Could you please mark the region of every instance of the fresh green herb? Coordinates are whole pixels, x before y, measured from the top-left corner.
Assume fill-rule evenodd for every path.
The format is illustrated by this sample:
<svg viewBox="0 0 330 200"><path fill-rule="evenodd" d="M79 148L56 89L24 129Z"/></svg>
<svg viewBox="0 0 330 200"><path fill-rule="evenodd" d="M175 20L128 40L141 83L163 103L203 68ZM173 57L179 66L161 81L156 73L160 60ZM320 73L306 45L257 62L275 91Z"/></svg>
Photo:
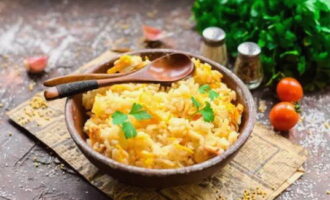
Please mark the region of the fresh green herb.
<svg viewBox="0 0 330 200"><path fill-rule="evenodd" d="M195 113L201 113L201 114L203 117L204 121L208 122L212 122L214 119L214 113L209 102L205 102L205 104L204 108L200 110L201 103L197 101L194 97L191 97L191 99L193 103L193 105L197 108L197 112Z"/></svg>
<svg viewBox="0 0 330 200"><path fill-rule="evenodd" d="M125 134L125 136L128 140L128 138L132 138L136 136L137 134L137 132L135 128L131 122L125 122L122 124L122 128Z"/></svg>
<svg viewBox="0 0 330 200"><path fill-rule="evenodd" d="M137 120L141 120L150 119L151 117L151 115L145 111L143 110L142 109L142 105L135 103L134 103L129 114L130 114L136 118Z"/></svg>
<svg viewBox="0 0 330 200"><path fill-rule="evenodd" d="M125 114L119 111L117 111L113 113L112 116L112 120L113 124L118 125L124 123L128 118L129 117Z"/></svg>
<svg viewBox="0 0 330 200"><path fill-rule="evenodd" d="M219 94L213 90L210 90L209 94L209 98L213 101L215 98L219 97Z"/></svg>
<svg viewBox="0 0 330 200"><path fill-rule="evenodd" d="M293 76L303 83L305 90L313 90L325 87L330 84L330 0L282 0L284 1L273 0L195 0L192 8L197 30L201 32L206 28L210 26L218 26L224 29L226 33L226 43L229 51L234 58L237 54L237 46L244 41L255 41L262 49L262 55L261 57L265 74L265 83L270 81L270 83L279 78L279 74L283 74L286 76Z"/></svg>
<svg viewBox="0 0 330 200"><path fill-rule="evenodd" d="M203 94L208 93L209 98L213 101L215 98L219 97L219 95L216 91L212 90L210 86L206 84L202 85L199 89L199 92Z"/></svg>
<svg viewBox="0 0 330 200"><path fill-rule="evenodd" d="M192 102L193 104L197 109L198 111L201 105L194 97L191 97Z"/></svg>
<svg viewBox="0 0 330 200"><path fill-rule="evenodd" d="M135 137L137 134L137 132L135 128L132 123L128 121L128 115L123 113L119 111L117 111L112 114L112 123L118 125L120 125L125 135L125 137L126 139ZM142 105L134 103L129 114L133 116L138 120L150 119L152 116L148 113L146 111L142 110Z"/></svg>
<svg viewBox="0 0 330 200"><path fill-rule="evenodd" d="M204 94L208 92L209 92L209 91L211 88L209 85L205 84L201 86L200 85L199 92L203 94Z"/></svg>
<svg viewBox="0 0 330 200"><path fill-rule="evenodd" d="M200 111L201 115L202 114L204 121L208 122L212 122L214 119L214 113L209 102L205 102L205 107L201 110Z"/></svg>

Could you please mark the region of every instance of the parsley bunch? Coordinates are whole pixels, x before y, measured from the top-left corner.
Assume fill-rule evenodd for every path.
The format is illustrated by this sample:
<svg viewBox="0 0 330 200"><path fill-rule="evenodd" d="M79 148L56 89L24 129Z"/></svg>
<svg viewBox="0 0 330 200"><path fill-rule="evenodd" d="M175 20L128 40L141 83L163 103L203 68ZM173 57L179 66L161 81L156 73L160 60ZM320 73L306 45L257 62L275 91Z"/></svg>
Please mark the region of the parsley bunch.
<svg viewBox="0 0 330 200"><path fill-rule="evenodd" d="M125 137L126 139L135 137L137 134L136 130L132 123L129 121L128 120L128 114L125 114L119 111L117 111L112 114L112 123L116 125L120 125L125 135ZM137 120L141 120L150 119L151 117L151 115L144 110L142 110L142 105L135 103L134 103L129 113L130 115L134 116Z"/></svg>
<svg viewBox="0 0 330 200"><path fill-rule="evenodd" d="M326 85L330 84L330 0L324 0L229 0L195 0L192 10L196 25L197 30L201 32L206 28L210 26L218 26L224 29L226 33L226 42L229 51L234 58L237 54L237 48L240 43L247 41L252 41L257 43L262 49L262 61L266 80L270 83L274 80L283 76L293 76L303 83L306 90L313 90L325 87Z"/></svg>

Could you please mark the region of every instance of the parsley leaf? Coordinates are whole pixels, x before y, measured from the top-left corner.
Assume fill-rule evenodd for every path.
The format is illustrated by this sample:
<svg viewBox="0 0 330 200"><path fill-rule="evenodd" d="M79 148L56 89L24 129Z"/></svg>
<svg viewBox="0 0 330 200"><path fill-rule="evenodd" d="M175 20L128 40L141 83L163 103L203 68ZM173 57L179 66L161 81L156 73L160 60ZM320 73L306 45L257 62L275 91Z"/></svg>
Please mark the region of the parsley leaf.
<svg viewBox="0 0 330 200"><path fill-rule="evenodd" d="M203 94L208 92L211 88L209 85L205 84L201 86L200 85L199 92Z"/></svg>
<svg viewBox="0 0 330 200"><path fill-rule="evenodd" d="M124 131L125 137L126 139L135 137L137 134L137 132L135 128L131 122L124 122L122 125L123 133Z"/></svg>
<svg viewBox="0 0 330 200"><path fill-rule="evenodd" d="M121 125L121 127L125 135L125 137L126 139L135 137L137 134L137 132L135 128L131 122L127 121L128 119L128 115L123 113L119 111L117 111L112 114L112 120L113 124L117 125ZM133 116L138 120L149 119L151 118L151 115L142 109L142 105L135 103L134 103L129 114Z"/></svg>
<svg viewBox="0 0 330 200"><path fill-rule="evenodd" d="M142 110L142 105L135 103L134 103L129 114L130 114L136 118L137 120L141 120L150 119L152 116L144 110Z"/></svg>
<svg viewBox="0 0 330 200"><path fill-rule="evenodd" d="M213 90L210 90L209 95L209 97L212 101L220 95L215 91Z"/></svg>
<svg viewBox="0 0 330 200"><path fill-rule="evenodd" d="M141 110L143 106L140 104L134 103L132 106L131 110L129 114L135 113L140 111Z"/></svg>
<svg viewBox="0 0 330 200"><path fill-rule="evenodd" d="M125 114L119 111L116 111L116 112L112 114L112 123L116 125L118 125L124 123L128 118L129 117Z"/></svg>
<svg viewBox="0 0 330 200"><path fill-rule="evenodd" d="M206 105L205 106L201 111L200 109L200 113L202 114L204 121L208 122L212 122L214 119L214 113L209 102L205 102Z"/></svg>
<svg viewBox="0 0 330 200"><path fill-rule="evenodd" d="M143 120L150 119L152 116L148 113L146 111L142 111L137 113L131 114L132 115L138 120Z"/></svg>
<svg viewBox="0 0 330 200"><path fill-rule="evenodd" d="M214 113L209 102L205 102L205 104L204 108L200 110L201 104L201 103L197 101L194 97L191 97L192 102L193 104L197 109L197 110L193 115L197 114L195 113L200 113L203 117L204 121L208 122L212 122L214 119ZM219 94L214 91L212 93L210 92L209 94L211 99L219 96Z"/></svg>
<svg viewBox="0 0 330 200"><path fill-rule="evenodd" d="M201 104L193 97L191 97L192 102L194 106L198 109L200 108Z"/></svg>
<svg viewBox="0 0 330 200"><path fill-rule="evenodd" d="M210 86L207 84L205 84L201 86L200 85L199 92L202 94L208 93L209 98L213 101L213 100L219 96L219 95L216 91L212 90Z"/></svg>

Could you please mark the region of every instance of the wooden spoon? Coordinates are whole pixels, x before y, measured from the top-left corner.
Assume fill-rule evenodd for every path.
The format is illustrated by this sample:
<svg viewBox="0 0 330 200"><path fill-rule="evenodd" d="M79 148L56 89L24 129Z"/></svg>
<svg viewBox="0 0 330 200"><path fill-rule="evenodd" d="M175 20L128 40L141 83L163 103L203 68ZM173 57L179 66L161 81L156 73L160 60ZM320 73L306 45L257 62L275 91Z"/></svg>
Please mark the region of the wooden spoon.
<svg viewBox="0 0 330 200"><path fill-rule="evenodd" d="M126 75L117 77L104 79L94 80L87 80L58 85L45 90L44 95L47 100L51 100L59 98L66 97L76 94L103 87L118 83L137 82L169 83L171 83L182 79L190 75L194 71L194 66L190 58L184 54L176 53L174 54L166 55L155 60L140 70L134 72Z"/></svg>

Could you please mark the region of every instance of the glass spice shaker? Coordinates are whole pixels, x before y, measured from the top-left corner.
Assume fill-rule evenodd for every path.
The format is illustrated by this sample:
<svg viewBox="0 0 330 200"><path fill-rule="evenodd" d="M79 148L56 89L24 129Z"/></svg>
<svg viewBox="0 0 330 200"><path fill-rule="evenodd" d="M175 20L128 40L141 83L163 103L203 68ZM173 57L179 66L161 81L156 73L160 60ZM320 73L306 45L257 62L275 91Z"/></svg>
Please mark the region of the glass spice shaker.
<svg viewBox="0 0 330 200"><path fill-rule="evenodd" d="M246 84L249 89L254 89L258 87L261 83L263 78L263 71L259 55L260 55L261 51L260 47L255 43L253 42L244 42L238 46L238 54L234 67L234 73Z"/></svg>
<svg viewBox="0 0 330 200"><path fill-rule="evenodd" d="M201 48L202 55L221 64L221 65L226 66L228 58L227 57L227 51L225 41L225 33L221 28L215 27L209 27L205 29L204 28L202 35L203 42Z"/></svg>

